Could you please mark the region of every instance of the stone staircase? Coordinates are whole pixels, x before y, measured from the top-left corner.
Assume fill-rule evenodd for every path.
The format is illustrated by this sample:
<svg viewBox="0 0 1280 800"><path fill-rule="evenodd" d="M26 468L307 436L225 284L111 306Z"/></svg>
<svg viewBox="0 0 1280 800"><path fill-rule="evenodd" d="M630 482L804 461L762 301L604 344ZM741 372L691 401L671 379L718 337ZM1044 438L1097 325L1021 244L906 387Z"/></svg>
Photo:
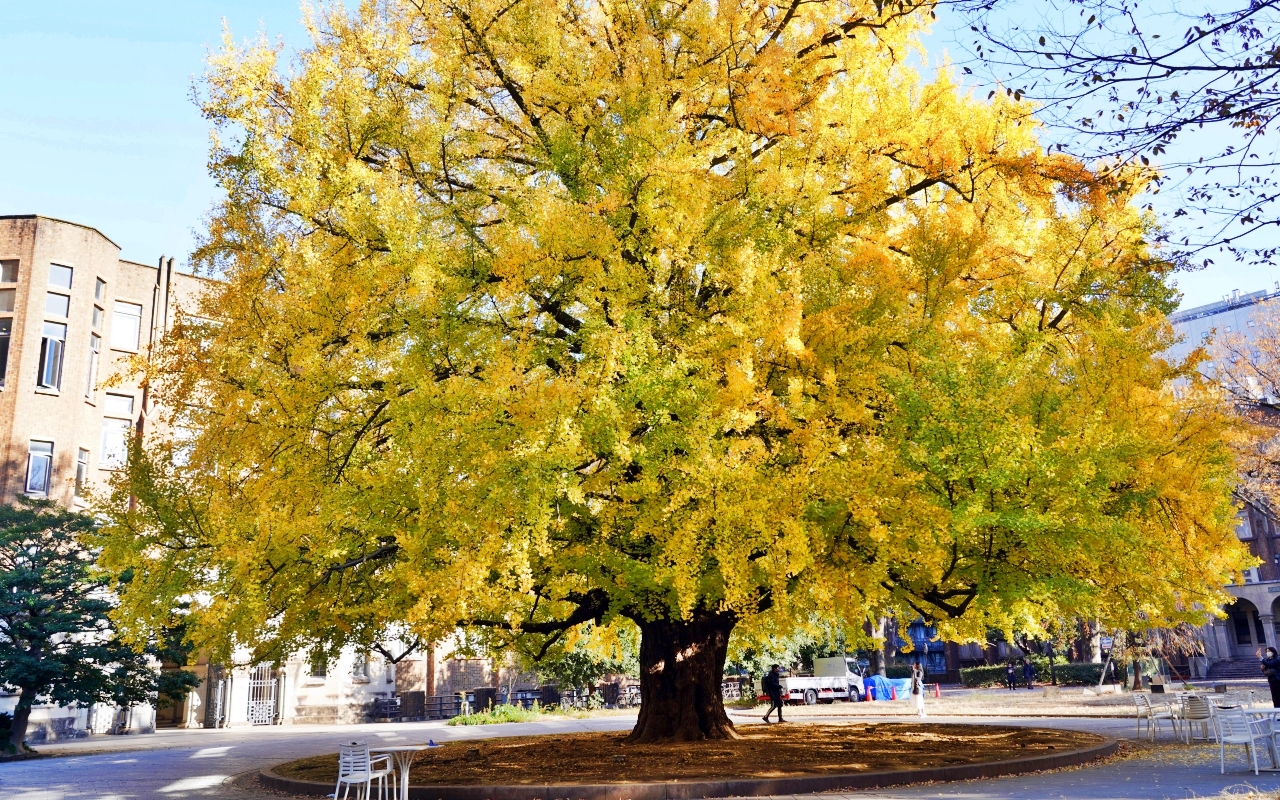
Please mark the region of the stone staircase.
<svg viewBox="0 0 1280 800"><path fill-rule="evenodd" d="M1217 661L1210 668L1207 676L1209 680L1219 681L1224 680L1259 679L1263 678L1257 661Z"/></svg>

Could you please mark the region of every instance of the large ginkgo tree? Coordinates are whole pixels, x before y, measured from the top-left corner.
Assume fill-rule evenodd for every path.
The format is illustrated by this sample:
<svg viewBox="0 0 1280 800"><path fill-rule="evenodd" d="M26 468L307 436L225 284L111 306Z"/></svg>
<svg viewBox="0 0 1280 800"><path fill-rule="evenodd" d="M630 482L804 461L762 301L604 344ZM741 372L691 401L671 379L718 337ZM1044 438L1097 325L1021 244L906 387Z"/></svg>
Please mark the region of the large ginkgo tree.
<svg viewBox="0 0 1280 800"><path fill-rule="evenodd" d="M463 626L536 654L584 622L639 626L642 704L634 742L734 736L719 697L730 634L777 631L821 615L860 633L868 617L923 615L962 640L1071 613L1120 628L1198 619L1223 600L1222 584L1251 561L1232 533L1232 422L1184 364L1167 364L1170 265L1148 246L1154 224L1133 203L1150 175L1092 167L1045 152L1016 97L970 98L947 77L918 75L927 5L802 0L369 0L353 10L323 9L310 19L312 42L287 64L270 44L226 45L210 62L202 104L215 129L211 169L227 195L211 215L198 259L221 280L151 358L150 390L169 416L134 452L117 485L103 562L133 572L118 620L136 634L161 623L172 598L191 598L194 643L218 653L240 644L267 661L300 649L370 644L393 630L412 630L426 641Z"/></svg>

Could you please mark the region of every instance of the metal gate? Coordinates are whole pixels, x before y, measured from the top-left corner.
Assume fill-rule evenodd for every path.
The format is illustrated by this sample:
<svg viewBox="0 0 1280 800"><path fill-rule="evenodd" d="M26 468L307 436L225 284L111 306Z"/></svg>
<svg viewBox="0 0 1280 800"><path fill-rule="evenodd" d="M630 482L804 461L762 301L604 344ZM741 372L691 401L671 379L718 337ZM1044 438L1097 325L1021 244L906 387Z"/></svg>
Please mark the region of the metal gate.
<svg viewBox="0 0 1280 800"><path fill-rule="evenodd" d="M251 725L270 725L275 723L276 699L276 687L277 683L274 669L268 665L260 665L254 668L250 678L248 714L248 719Z"/></svg>

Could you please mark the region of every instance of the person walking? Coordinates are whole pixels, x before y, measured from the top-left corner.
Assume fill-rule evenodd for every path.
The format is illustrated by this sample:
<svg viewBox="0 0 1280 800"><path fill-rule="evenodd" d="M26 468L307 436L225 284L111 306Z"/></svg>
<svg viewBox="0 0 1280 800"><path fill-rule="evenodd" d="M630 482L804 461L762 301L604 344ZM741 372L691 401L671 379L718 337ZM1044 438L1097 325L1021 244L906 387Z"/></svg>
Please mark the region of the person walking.
<svg viewBox="0 0 1280 800"><path fill-rule="evenodd" d="M1022 661L1022 671L1025 684L1027 689L1032 689L1034 680L1037 676L1034 665L1029 659L1025 658Z"/></svg>
<svg viewBox="0 0 1280 800"><path fill-rule="evenodd" d="M770 716L776 708L779 723L784 722L783 713L782 688L778 665L774 664L762 680L762 687L770 699L771 705L763 718L766 724L770 722Z"/></svg>
<svg viewBox="0 0 1280 800"><path fill-rule="evenodd" d="M1010 661L1006 663L1006 669L1005 678L1006 688L1010 690L1016 690L1017 686L1017 674L1013 662Z"/></svg>
<svg viewBox="0 0 1280 800"><path fill-rule="evenodd" d="M1256 654L1260 660L1260 667L1264 676L1267 680L1273 702L1273 707L1280 708L1280 655L1274 647L1266 647L1265 652L1260 648Z"/></svg>
<svg viewBox="0 0 1280 800"><path fill-rule="evenodd" d="M911 675L911 689L912 699L918 716L922 718L927 716L924 706L924 671L920 664L913 664Z"/></svg>

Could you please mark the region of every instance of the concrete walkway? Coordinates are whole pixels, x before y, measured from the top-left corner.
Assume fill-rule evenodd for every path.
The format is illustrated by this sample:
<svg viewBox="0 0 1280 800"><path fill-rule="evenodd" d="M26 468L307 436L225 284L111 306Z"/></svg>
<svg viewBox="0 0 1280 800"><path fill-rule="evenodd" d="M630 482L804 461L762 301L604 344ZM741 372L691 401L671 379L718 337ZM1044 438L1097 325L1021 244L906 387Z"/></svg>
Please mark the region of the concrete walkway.
<svg viewBox="0 0 1280 800"><path fill-rule="evenodd" d="M0 765L0 797L4 800L182 800L186 798L218 798L222 800L278 800L281 796L246 792L228 784L231 777L295 758L335 751L339 744L355 740L402 744L521 735L628 729L635 723L633 714L580 720L564 719L528 723L450 728L439 722L334 726L245 727L222 730L170 730L147 736L105 737L43 746L42 751L59 757ZM1163 743L1101 766L1009 778L836 795L811 795L807 800L866 800L918 798L949 798L960 800L1075 798L1082 800L1157 800L1220 796L1225 790L1255 788L1273 798L1280 794L1280 773L1255 776L1247 772L1240 747L1228 759L1228 775L1219 775L1217 746ZM1136 731L1132 720L1087 718L934 718L928 722L1025 725L1086 730L1132 740ZM901 716L880 718L856 717L856 721L910 722ZM755 720L735 715L736 724L751 724Z"/></svg>
<svg viewBox="0 0 1280 800"><path fill-rule="evenodd" d="M39 752L57 757L0 764L0 800L177 800L206 797L243 799L248 796L225 783L238 774L311 755L336 752L338 745L356 740L389 744L410 744L519 735L630 729L635 723L634 714L581 720L567 719L468 727L449 727L440 722L386 724L244 727L216 730L165 730L149 735L106 737L42 745Z"/></svg>

